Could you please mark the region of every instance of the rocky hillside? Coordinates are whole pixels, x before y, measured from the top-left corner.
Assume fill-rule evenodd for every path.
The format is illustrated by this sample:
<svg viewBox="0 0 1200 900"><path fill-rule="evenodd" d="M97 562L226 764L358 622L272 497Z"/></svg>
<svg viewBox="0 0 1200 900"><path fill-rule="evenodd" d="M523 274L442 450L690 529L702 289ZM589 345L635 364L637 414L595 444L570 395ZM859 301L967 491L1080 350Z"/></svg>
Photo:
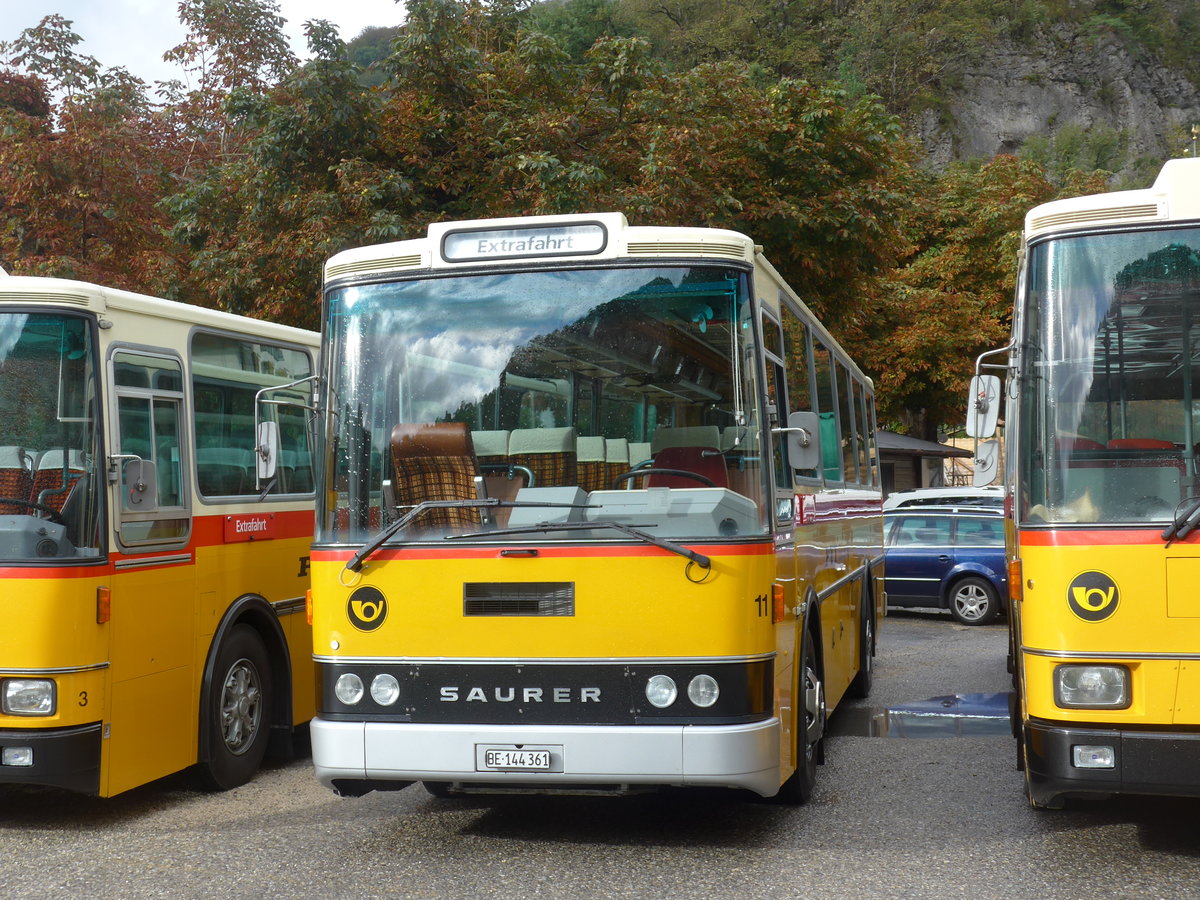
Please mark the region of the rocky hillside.
<svg viewBox="0 0 1200 900"><path fill-rule="evenodd" d="M1180 154L1191 147L1192 125L1200 125L1200 89L1181 72L1168 67L1144 53L1136 53L1116 37L1082 37L1074 26L1060 23L1043 30L1022 44L1006 38L960 74L959 83L945 91L940 109L927 109L917 114L913 127L936 167L959 159L1017 152L1066 132L1105 132L1118 136L1122 152L1118 167L1124 174L1133 174L1142 159L1155 161Z"/></svg>

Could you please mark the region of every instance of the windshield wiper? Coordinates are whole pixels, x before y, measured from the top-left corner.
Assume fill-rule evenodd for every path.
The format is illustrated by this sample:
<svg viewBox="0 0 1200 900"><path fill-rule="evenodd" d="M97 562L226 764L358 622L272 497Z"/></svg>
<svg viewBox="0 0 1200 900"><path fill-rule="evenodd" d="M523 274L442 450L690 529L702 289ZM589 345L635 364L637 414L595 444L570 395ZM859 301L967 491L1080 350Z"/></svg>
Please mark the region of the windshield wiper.
<svg viewBox="0 0 1200 900"><path fill-rule="evenodd" d="M499 498L489 497L480 499L462 500L424 501L416 505L406 514L386 527L374 538L360 549L347 563L345 568L353 572L358 572L368 557L420 515L428 510L452 508L456 509L529 507L548 508L558 507L565 508L583 508L576 504L541 502L531 501L527 502L506 500ZM487 535L493 532L482 532Z"/></svg>
<svg viewBox="0 0 1200 900"><path fill-rule="evenodd" d="M1171 525L1167 526L1162 533L1162 539L1169 545L1172 541L1184 538L1200 524L1200 495L1183 501L1177 508ZM1184 508L1181 514L1180 507Z"/></svg>
<svg viewBox="0 0 1200 900"><path fill-rule="evenodd" d="M546 522L531 526L501 529L494 531L482 531L468 534L446 535L445 540L451 540L552 531L566 531L589 530L600 528L610 528L688 559L705 569L711 568L711 559L707 556L699 553L674 542L659 538L635 527L623 523L610 521L594 521L596 522L554 523Z"/></svg>

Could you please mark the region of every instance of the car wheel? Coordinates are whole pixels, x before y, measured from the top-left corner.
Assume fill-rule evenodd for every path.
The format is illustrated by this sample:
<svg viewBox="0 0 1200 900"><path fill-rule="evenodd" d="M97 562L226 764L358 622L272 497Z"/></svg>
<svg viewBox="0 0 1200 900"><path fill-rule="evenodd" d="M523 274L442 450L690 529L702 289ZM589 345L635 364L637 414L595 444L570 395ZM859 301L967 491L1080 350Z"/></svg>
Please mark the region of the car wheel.
<svg viewBox="0 0 1200 900"><path fill-rule="evenodd" d="M950 611L956 620L965 625L979 625L988 624L995 620L999 612L999 603L997 590L985 579L973 575L960 580L952 586L950 598Z"/></svg>
<svg viewBox="0 0 1200 900"><path fill-rule="evenodd" d="M777 802L793 805L806 803L811 797L816 783L818 763L822 755L822 744L827 714L824 687L820 672L819 662L816 658L810 630L805 629L802 641L798 684L799 698L804 707L799 710L794 731L798 760L797 769L781 787L776 797Z"/></svg>

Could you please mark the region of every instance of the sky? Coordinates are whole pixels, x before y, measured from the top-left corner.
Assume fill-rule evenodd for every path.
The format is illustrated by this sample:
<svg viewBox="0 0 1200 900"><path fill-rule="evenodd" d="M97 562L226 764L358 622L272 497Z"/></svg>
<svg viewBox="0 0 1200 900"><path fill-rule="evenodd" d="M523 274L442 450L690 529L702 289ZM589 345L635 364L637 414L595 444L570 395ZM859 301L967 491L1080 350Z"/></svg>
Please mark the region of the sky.
<svg viewBox="0 0 1200 900"><path fill-rule="evenodd" d="M122 66L148 83L184 77L178 68L162 61L162 55L183 40L184 30L177 17L178 0L0 0L0 41L14 40L25 28L35 27L46 15L59 14L74 22L73 30L84 39L76 48L77 52L93 56L105 67ZM308 56L302 24L309 19L323 18L337 25L341 38L348 41L358 35L364 27L397 25L402 21L403 7L394 0L278 0L279 14L287 19L284 30L296 54L302 58Z"/></svg>

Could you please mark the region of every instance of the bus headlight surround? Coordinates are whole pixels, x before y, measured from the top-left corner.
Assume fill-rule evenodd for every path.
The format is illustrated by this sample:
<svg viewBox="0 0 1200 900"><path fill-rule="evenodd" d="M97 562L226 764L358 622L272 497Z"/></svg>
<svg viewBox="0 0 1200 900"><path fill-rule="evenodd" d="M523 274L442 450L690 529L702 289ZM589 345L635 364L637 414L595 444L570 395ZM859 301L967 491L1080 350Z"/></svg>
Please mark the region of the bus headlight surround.
<svg viewBox="0 0 1200 900"><path fill-rule="evenodd" d="M339 702L348 706L356 705L364 697L364 688L363 681L357 674L346 672L338 676L334 686L334 694Z"/></svg>
<svg viewBox="0 0 1200 900"><path fill-rule="evenodd" d="M12 678L3 680L0 690L0 711L7 715L20 716L53 716L56 710L56 693L55 682L51 679Z"/></svg>
<svg viewBox="0 0 1200 900"><path fill-rule="evenodd" d="M1119 665L1063 664L1054 669L1054 697L1057 707L1069 709L1122 709L1130 706L1130 673L1127 667Z"/></svg>
<svg viewBox="0 0 1200 900"><path fill-rule="evenodd" d="M678 690L675 682L670 676L659 674L649 678L646 685L645 694L648 701L652 706L661 709L671 706L678 696Z"/></svg>
<svg viewBox="0 0 1200 900"><path fill-rule="evenodd" d="M400 689L398 681L392 674L385 673L375 676L372 680L370 690L371 696L375 703L381 706L391 706L399 699Z"/></svg>
<svg viewBox="0 0 1200 900"><path fill-rule="evenodd" d="M720 694L719 684L715 678L707 674L699 674L692 678L688 685L687 692L689 700L696 706L702 708L707 708L715 704Z"/></svg>

